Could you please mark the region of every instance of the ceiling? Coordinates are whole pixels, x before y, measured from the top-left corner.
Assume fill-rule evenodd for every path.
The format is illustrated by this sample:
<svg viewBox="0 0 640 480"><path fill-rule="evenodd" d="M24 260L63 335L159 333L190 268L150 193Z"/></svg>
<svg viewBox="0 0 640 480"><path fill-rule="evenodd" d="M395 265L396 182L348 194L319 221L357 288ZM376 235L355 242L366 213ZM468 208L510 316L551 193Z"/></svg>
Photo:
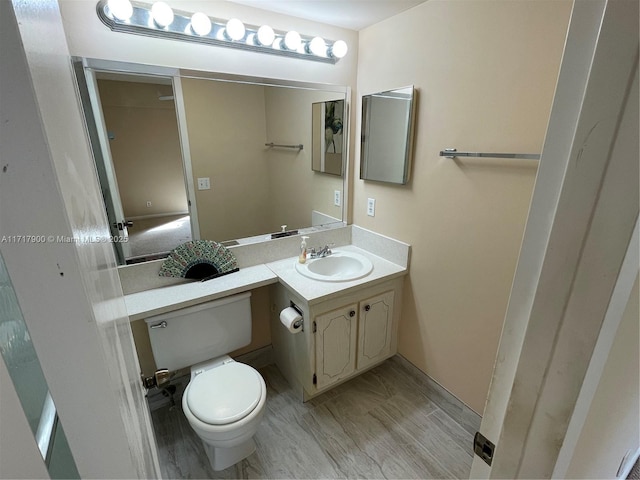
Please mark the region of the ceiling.
<svg viewBox="0 0 640 480"><path fill-rule="evenodd" d="M282 14L288 15L358 31L404 11L425 2L427 0L229 0L233 2Z"/></svg>

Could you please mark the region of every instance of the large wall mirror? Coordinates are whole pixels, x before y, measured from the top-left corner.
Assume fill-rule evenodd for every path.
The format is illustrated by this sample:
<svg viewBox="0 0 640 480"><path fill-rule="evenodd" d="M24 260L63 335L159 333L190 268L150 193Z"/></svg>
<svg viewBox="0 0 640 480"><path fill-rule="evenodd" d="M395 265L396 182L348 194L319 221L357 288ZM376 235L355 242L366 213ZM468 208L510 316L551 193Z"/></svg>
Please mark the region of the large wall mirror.
<svg viewBox="0 0 640 480"><path fill-rule="evenodd" d="M360 172L360 179L399 184L406 184L409 180L412 154L413 134L415 119L416 92L413 86L363 96L362 103L361 165Z"/></svg>
<svg viewBox="0 0 640 480"><path fill-rule="evenodd" d="M346 110L348 88L288 82L82 59L73 59L99 178L112 233L118 241L114 243L119 264L134 263L161 257L178 245L191 239L210 239L230 246L265 239L285 226L287 231L342 223L343 217L342 202L337 202L344 190L342 173L346 155L343 143L346 122L343 116L335 140L341 160L331 176L312 170L313 132L312 126L314 106L331 102Z"/></svg>

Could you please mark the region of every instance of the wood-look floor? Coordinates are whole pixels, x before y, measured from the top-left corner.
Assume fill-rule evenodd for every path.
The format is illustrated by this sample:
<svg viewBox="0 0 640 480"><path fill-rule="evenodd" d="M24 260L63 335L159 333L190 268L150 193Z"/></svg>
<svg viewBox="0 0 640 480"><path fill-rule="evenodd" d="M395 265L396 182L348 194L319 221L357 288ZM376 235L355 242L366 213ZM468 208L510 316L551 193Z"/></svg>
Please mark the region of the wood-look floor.
<svg viewBox="0 0 640 480"><path fill-rule="evenodd" d="M265 416L254 438L257 445L256 452L241 462L223 471L215 472L211 469L200 441L190 427L181 410L179 398L173 410L166 406L152 412L163 478L268 478L273 479L336 478L392 479L419 478L468 478L472 460L472 434L453 420L427 396L425 384L407 371L400 362L394 358L306 403L299 401L275 365L259 369L267 384L267 399Z"/></svg>

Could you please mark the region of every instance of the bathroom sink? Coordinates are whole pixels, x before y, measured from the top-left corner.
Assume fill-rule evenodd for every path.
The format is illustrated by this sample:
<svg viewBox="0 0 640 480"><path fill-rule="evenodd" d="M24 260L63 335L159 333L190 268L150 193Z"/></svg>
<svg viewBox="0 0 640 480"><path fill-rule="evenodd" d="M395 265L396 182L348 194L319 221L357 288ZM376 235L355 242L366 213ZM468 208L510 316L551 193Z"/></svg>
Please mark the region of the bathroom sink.
<svg viewBox="0 0 640 480"><path fill-rule="evenodd" d="M304 265L296 261L295 266L296 270L301 274L311 279L330 282L347 281L358 279L368 275L373 269L373 265L370 260L362 255L353 252L335 251L330 255L325 257L313 259L308 259Z"/></svg>

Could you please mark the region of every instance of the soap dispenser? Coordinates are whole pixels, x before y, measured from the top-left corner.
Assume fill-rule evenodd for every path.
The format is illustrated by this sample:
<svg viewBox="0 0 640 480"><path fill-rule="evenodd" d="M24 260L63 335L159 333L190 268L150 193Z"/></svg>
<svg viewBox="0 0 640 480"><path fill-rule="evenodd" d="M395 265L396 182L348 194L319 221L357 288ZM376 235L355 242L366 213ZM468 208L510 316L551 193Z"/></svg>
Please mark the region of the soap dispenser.
<svg viewBox="0 0 640 480"><path fill-rule="evenodd" d="M302 236L302 240L300 248L300 252L299 259L298 258L299 263L303 264L306 262L307 256L307 247L306 240L310 237L306 236Z"/></svg>

